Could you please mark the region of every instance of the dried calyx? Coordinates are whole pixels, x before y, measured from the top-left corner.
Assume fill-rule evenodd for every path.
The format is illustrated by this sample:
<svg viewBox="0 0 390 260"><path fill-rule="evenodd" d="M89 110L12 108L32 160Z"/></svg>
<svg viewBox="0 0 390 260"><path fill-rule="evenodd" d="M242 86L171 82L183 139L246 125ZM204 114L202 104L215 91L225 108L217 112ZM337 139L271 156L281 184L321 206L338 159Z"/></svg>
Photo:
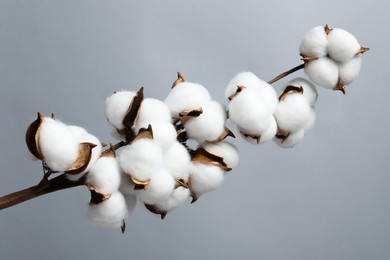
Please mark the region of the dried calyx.
<svg viewBox="0 0 390 260"><path fill-rule="evenodd" d="M176 85L177 85L186 81L182 73L180 72L178 72L177 75L177 79L173 82L172 87L172 89L176 87Z"/></svg>
<svg viewBox="0 0 390 260"><path fill-rule="evenodd" d="M27 129L26 132L25 140L28 148L32 155L34 155L37 159L42 160L44 159L40 151L39 146L39 134L41 126L44 121L44 116L39 112L38 111L37 119L30 124Z"/></svg>
<svg viewBox="0 0 390 260"><path fill-rule="evenodd" d="M140 108L144 99L144 92L143 94L144 89L142 86L138 92L137 92L128 108L127 112L126 112L122 122L125 128L121 130L118 130L119 133L126 136L126 139L131 139L133 133L132 132L132 128L136 122L140 111Z"/></svg>
<svg viewBox="0 0 390 260"><path fill-rule="evenodd" d="M224 158L223 158L208 151L201 147L194 152L192 159L192 162L199 163L207 164L219 167L220 168L225 171L229 171L231 170L224 161Z"/></svg>
<svg viewBox="0 0 390 260"><path fill-rule="evenodd" d="M237 86L236 92L235 92L230 96L228 98L229 101L233 100L232 99L246 88L245 86Z"/></svg>

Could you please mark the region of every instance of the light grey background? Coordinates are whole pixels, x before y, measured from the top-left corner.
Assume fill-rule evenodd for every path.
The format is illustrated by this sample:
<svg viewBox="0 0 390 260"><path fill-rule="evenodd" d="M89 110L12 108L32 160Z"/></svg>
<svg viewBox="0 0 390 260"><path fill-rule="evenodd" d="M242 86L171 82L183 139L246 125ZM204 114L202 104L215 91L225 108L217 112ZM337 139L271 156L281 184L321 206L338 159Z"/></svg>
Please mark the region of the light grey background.
<svg viewBox="0 0 390 260"><path fill-rule="evenodd" d="M194 205L187 204L169 214L163 222L140 206L128 220L126 235L121 235L119 230L101 229L89 226L85 215L90 193L83 187L51 194L0 212L0 259L281 259L384 259L390 259L389 154L388 66L389 62L389 4L385 1L247 1L190 1L44 0L38 1L0 0L0 135L1 149L0 196L36 184L41 178L41 164L29 160L24 142L24 131L39 110L47 115L54 111L63 121L84 126L103 141L111 142L110 128L104 117L104 99L115 90L145 88L146 96L164 99L179 70L190 80L204 84L217 100L224 102L223 93L225 85L237 72L248 70L267 80L300 63L297 49L302 36L312 27L328 23L330 27L341 27L353 33L364 46L371 47L371 51L364 55L361 76L347 88L347 94L319 89L316 126L303 142L294 149L284 150L271 143L256 147L238 139L234 141L241 151L241 163L228 175L221 189L204 196ZM274 85L280 88L290 77Z"/></svg>

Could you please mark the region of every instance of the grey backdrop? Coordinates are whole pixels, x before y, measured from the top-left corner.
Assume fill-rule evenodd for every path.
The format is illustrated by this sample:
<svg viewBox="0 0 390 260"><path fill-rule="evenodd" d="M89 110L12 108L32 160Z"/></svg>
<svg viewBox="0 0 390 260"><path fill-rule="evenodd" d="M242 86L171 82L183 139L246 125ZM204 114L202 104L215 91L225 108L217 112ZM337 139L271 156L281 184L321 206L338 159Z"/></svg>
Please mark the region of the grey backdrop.
<svg viewBox="0 0 390 260"><path fill-rule="evenodd" d="M347 29L353 33L363 45L371 47L371 51L364 56L361 76L347 88L347 94L319 89L316 124L312 132L294 149L284 150L271 143L256 147L238 139L234 141L241 151L241 160L220 189L204 196L194 205L187 204L170 214L162 221L141 207L127 220L127 234L121 235L119 230L101 229L89 226L85 215L89 194L84 187L51 194L0 212L0 259L258 259L390 259L389 156L389 126L388 84L390 5L385 1L349 1L340 0L318 1L184 1L42 0L38 1L0 0L0 133L1 151L0 196L36 184L41 177L40 163L29 160L24 142L24 131L39 110L47 115L53 111L66 122L82 125L105 142L113 141L109 134L111 129L104 116L104 99L115 90L145 88L146 96L164 99L179 70L190 80L201 83L208 87L215 99L224 102L223 93L225 85L239 71L250 70L266 80L300 63L297 49L302 36L313 26L326 24ZM276 84L276 88L287 81L290 77Z"/></svg>

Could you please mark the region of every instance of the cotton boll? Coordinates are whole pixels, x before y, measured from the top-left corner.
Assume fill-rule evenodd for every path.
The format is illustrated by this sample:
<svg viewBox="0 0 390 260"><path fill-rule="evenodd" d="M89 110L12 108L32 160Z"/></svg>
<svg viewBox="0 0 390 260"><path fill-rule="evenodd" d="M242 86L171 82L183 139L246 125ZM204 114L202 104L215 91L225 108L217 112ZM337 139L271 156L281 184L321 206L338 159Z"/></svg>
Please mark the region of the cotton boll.
<svg viewBox="0 0 390 260"><path fill-rule="evenodd" d="M153 140L161 147L163 151L166 151L175 141L176 143L176 137L177 135L176 130L172 123L165 121L151 121L153 122L148 122L141 124L137 124L134 129L137 133L141 128L147 128L149 124L152 126L153 136Z"/></svg>
<svg viewBox="0 0 390 260"><path fill-rule="evenodd" d="M170 123L171 121L171 117L170 113L169 108L165 103L157 99L151 98L147 98L143 100L137 119L136 124L148 124L151 122L165 122Z"/></svg>
<svg viewBox="0 0 390 260"><path fill-rule="evenodd" d="M165 169L167 169L170 174L177 180L184 179L184 180L188 180L189 173L189 169L191 162L191 158L186 148L180 143L178 142L173 143L170 148L166 151L165 152L163 156L164 163L163 164Z"/></svg>
<svg viewBox="0 0 390 260"><path fill-rule="evenodd" d="M310 115L308 120L307 121L306 125L304 127L304 133L307 134L313 127L315 123L316 119L316 113L314 108L312 107L310 111Z"/></svg>
<svg viewBox="0 0 390 260"><path fill-rule="evenodd" d="M131 215L134 211L136 207L137 203L137 199L136 195L126 194L124 194L124 197L126 202L128 213L128 215Z"/></svg>
<svg viewBox="0 0 390 260"><path fill-rule="evenodd" d="M121 173L121 180L119 190L125 195L131 195L135 194L135 190L134 189L135 185L133 181L131 180L131 176L122 172Z"/></svg>
<svg viewBox="0 0 390 260"><path fill-rule="evenodd" d="M213 101L205 103L202 107L203 112L198 117L194 117L184 122L184 126L187 132L188 138L197 140L200 144L206 141L215 141L221 136L225 129L226 115L226 111L224 107L219 102Z"/></svg>
<svg viewBox="0 0 390 260"><path fill-rule="evenodd" d="M96 226L110 228L118 228L122 226L124 219L126 219L128 214L126 202L124 196L118 191L111 194L110 198L98 204L89 204L88 211L87 215L91 224Z"/></svg>
<svg viewBox="0 0 390 260"><path fill-rule="evenodd" d="M184 82L175 86L171 91L167 97L164 102L168 105L172 117L178 118L180 112L193 110L203 106L203 104L211 100L211 96L206 88L199 84L195 83L188 82Z"/></svg>
<svg viewBox="0 0 390 260"><path fill-rule="evenodd" d="M302 87L304 91L303 90L303 95L307 98L311 106L314 106L318 98L318 93L316 88L314 84L306 79L302 78L295 78L286 84L286 86L289 86Z"/></svg>
<svg viewBox="0 0 390 260"><path fill-rule="evenodd" d="M271 115L272 115L263 101L252 89L245 88L232 99L229 103L229 118L236 126L247 134L260 135L267 129L271 123Z"/></svg>
<svg viewBox="0 0 390 260"><path fill-rule="evenodd" d="M93 186L96 192L107 195L114 192L119 189L121 178L121 174L119 166L117 160L113 157L100 157L90 170L86 178L86 183Z"/></svg>
<svg viewBox="0 0 390 260"><path fill-rule="evenodd" d="M223 160L226 164L228 168L233 168L238 164L239 160L239 153L236 147L232 144L226 141L220 141L222 142L214 143L206 143L202 145L202 148L208 152L219 157L223 158Z"/></svg>
<svg viewBox="0 0 390 260"><path fill-rule="evenodd" d="M300 93L288 94L284 99L279 102L276 110L274 115L278 126L281 129L288 132L295 132L304 127L307 123L310 117L311 107L308 100Z"/></svg>
<svg viewBox="0 0 390 260"><path fill-rule="evenodd" d="M324 57L319 59L308 62L305 67L305 71L306 73L312 81L322 87L330 89L334 89L337 84L339 77L339 73L338 64L333 60L327 57Z"/></svg>
<svg viewBox="0 0 390 260"><path fill-rule="evenodd" d="M158 203L169 197L174 189L175 185L175 181L172 175L168 171L164 170L165 169L161 170L154 176L150 179L150 183L145 190L136 190L136 194L139 199L145 203L153 205Z"/></svg>
<svg viewBox="0 0 390 260"><path fill-rule="evenodd" d="M39 143L40 151L44 158L44 160L47 166L54 171L66 171L77 160L79 151L79 142L71 131L63 122L57 121L51 120L53 121L46 121L41 125L39 135Z"/></svg>
<svg viewBox="0 0 390 260"><path fill-rule="evenodd" d="M124 147L118 157L119 164L121 168L125 173L129 174L133 177L140 181L146 181L148 180L158 173L162 166L163 162L163 152L161 147L157 143L152 140L148 139L140 139L125 147Z"/></svg>
<svg viewBox="0 0 390 260"><path fill-rule="evenodd" d="M283 148L292 148L296 146L297 144L303 140L305 131L304 129L301 129L296 132L288 134L290 135L283 141L283 140L276 137L273 139L275 143L279 146Z"/></svg>
<svg viewBox="0 0 390 260"><path fill-rule="evenodd" d="M327 34L323 26L316 26L306 33L306 35L304 36L299 48L300 53L305 57L319 58L327 56L327 49L328 43Z"/></svg>
<svg viewBox="0 0 390 260"><path fill-rule="evenodd" d="M119 130L121 130L125 128L125 127L122 122L125 117L128 110L136 94L136 92L130 91L118 91L106 99L106 116L108 120L113 126Z"/></svg>
<svg viewBox="0 0 390 260"><path fill-rule="evenodd" d="M204 193L212 191L219 187L223 183L224 177L224 171L220 168L216 166L206 164L198 163L193 163L190 172L190 179L189 183L190 189L195 200Z"/></svg>
<svg viewBox="0 0 390 260"><path fill-rule="evenodd" d="M342 81L344 85L348 85L349 84L359 75L361 67L361 56L356 56L347 62L340 64L339 69L339 74Z"/></svg>
<svg viewBox="0 0 390 260"><path fill-rule="evenodd" d="M165 199L161 201L155 205L159 210L167 212L171 211L183 204L189 197L190 195L190 190L186 188L183 187L179 187L174 190L173 191L170 196Z"/></svg>
<svg viewBox="0 0 390 260"><path fill-rule="evenodd" d="M338 28L334 28L333 30L329 32L328 37L328 50L329 56L333 59L338 62L346 62L353 58L357 54L361 47L361 46L355 37L350 33L343 29Z"/></svg>

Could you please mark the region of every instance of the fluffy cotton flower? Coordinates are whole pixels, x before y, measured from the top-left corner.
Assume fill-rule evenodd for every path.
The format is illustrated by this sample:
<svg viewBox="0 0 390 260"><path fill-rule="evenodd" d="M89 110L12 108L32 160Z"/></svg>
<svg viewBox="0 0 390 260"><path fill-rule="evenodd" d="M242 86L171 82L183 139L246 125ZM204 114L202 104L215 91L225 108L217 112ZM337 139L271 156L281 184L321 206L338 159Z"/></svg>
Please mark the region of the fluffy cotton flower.
<svg viewBox="0 0 390 260"><path fill-rule="evenodd" d="M286 86L290 86L301 87L303 88L303 93L304 97L306 97L309 102L311 106L314 106L318 98L318 93L316 88L314 84L306 79L302 78L295 78L287 83Z"/></svg>
<svg viewBox="0 0 390 260"><path fill-rule="evenodd" d="M361 65L362 59L361 61L361 56L357 56L346 62L339 65L339 76L343 83L343 84L347 85L351 83L359 74L360 73Z"/></svg>
<svg viewBox="0 0 390 260"><path fill-rule="evenodd" d="M323 87L330 89L334 89L338 83L339 75L339 71L338 64L332 59L327 57L323 57L316 60L311 61L306 64L305 69L306 73L313 82Z"/></svg>
<svg viewBox="0 0 390 260"><path fill-rule="evenodd" d="M228 168L232 168L236 166L238 164L239 160L239 154L237 148L232 144L226 141L220 141L222 142L214 143L206 143L202 145L202 148L208 152L219 157L223 158L223 160L226 164Z"/></svg>
<svg viewBox="0 0 390 260"><path fill-rule="evenodd" d="M172 175L166 170L162 169L154 176L150 180L150 182L146 189L136 190L136 194L139 199L145 203L153 205L169 197L173 190L175 185L175 181Z"/></svg>
<svg viewBox="0 0 390 260"><path fill-rule="evenodd" d="M125 147L124 147L118 157L118 160L121 168L125 173L129 174L133 177L140 181L146 181L148 180L158 173L162 166L163 162L163 152L161 147L157 143L150 139L140 139Z"/></svg>
<svg viewBox="0 0 390 260"><path fill-rule="evenodd" d="M275 110L278 101L276 92L272 86L263 80L260 79L255 75L251 72L241 72L236 75L228 84L225 90L225 97L228 98L232 96L236 91L238 86L243 86L253 90L261 97L271 113Z"/></svg>
<svg viewBox="0 0 390 260"><path fill-rule="evenodd" d="M199 163L193 163L190 172L190 179L189 184L192 195L195 200L204 193L212 191L219 187L223 183L224 177L224 171L219 167L207 164Z"/></svg>
<svg viewBox="0 0 390 260"><path fill-rule="evenodd" d="M126 202L124 196L119 192L114 192L110 197L110 198L98 204L89 204L88 210L87 214L91 224L101 227L113 228L117 228L123 226L123 221L127 218L128 212Z"/></svg>
<svg viewBox="0 0 390 260"><path fill-rule="evenodd" d="M96 192L107 195L111 194L116 191L117 191L120 185L121 177L120 169L117 161L115 157L100 157L90 170L86 178L86 183L93 186Z"/></svg>
<svg viewBox="0 0 390 260"><path fill-rule="evenodd" d="M202 107L204 103L211 101L211 96L206 88L199 84L195 83L188 82L184 82L175 86L171 91L165 100L165 102L168 106L170 110L172 117L178 118L180 112L186 111L190 111Z"/></svg>
<svg viewBox="0 0 390 260"><path fill-rule="evenodd" d="M263 101L252 89L245 88L234 97L229 103L229 117L232 122L242 131L247 134L261 135L269 128L272 119L272 115Z"/></svg>
<svg viewBox="0 0 390 260"><path fill-rule="evenodd" d="M299 47L300 54L307 57L318 58L327 56L327 51L328 43L327 34L324 28L324 26L316 26L306 33Z"/></svg>
<svg viewBox="0 0 390 260"><path fill-rule="evenodd" d="M285 131L290 132L295 132L304 127L309 119L310 117L311 106L309 105L309 101L300 93L295 93L291 94L288 94L284 99L279 102L276 110L274 115L277 122L279 128Z"/></svg>
<svg viewBox="0 0 390 260"><path fill-rule="evenodd" d="M108 120L113 126L119 130L121 130L125 128L125 127L122 122L125 117L128 110L136 94L136 92L130 91L118 91L106 99L106 116Z"/></svg>
<svg viewBox="0 0 390 260"><path fill-rule="evenodd" d="M289 134L287 138L283 139L276 137L273 139L275 143L279 146L283 148L292 148L294 147L303 140L305 132L305 130L303 129L301 129L296 132L292 133Z"/></svg>
<svg viewBox="0 0 390 260"><path fill-rule="evenodd" d="M172 192L170 196L156 204L155 206L161 211L169 212L181 205L189 198L190 194L190 190L186 188L182 187L178 187Z"/></svg>
<svg viewBox="0 0 390 260"><path fill-rule="evenodd" d="M169 108L165 103L157 99L151 98L145 98L143 101L141 106L139 112L136 123L141 125L148 124L152 122L165 122L170 123L171 121L171 117L170 113Z"/></svg>
<svg viewBox="0 0 390 260"><path fill-rule="evenodd" d="M79 152L79 143L77 139L73 133L68 127L68 126L61 122L56 120L45 120L40 127L39 138L39 143L40 151L44 158L44 160L47 166L54 171L65 171L69 169L73 164L77 160Z"/></svg>
<svg viewBox="0 0 390 260"><path fill-rule="evenodd" d="M184 122L184 126L187 132L188 138L197 140L200 144L206 141L215 141L221 136L225 129L226 115L226 111L222 104L218 102L214 101L206 102L202 107L202 113L197 117L193 117L189 119Z"/></svg>
<svg viewBox="0 0 390 260"><path fill-rule="evenodd" d="M189 169L191 162L191 158L187 150L181 143L177 142L175 142L165 153L164 151L163 160L163 164L165 169L167 169L170 174L177 180L178 180L182 179L187 180L189 175Z"/></svg>
<svg viewBox="0 0 390 260"><path fill-rule="evenodd" d="M328 53L331 58L336 61L341 63L346 62L353 58L360 50L361 46L355 37L350 33L343 29L337 28L333 28L329 33L327 38L328 40Z"/></svg>

